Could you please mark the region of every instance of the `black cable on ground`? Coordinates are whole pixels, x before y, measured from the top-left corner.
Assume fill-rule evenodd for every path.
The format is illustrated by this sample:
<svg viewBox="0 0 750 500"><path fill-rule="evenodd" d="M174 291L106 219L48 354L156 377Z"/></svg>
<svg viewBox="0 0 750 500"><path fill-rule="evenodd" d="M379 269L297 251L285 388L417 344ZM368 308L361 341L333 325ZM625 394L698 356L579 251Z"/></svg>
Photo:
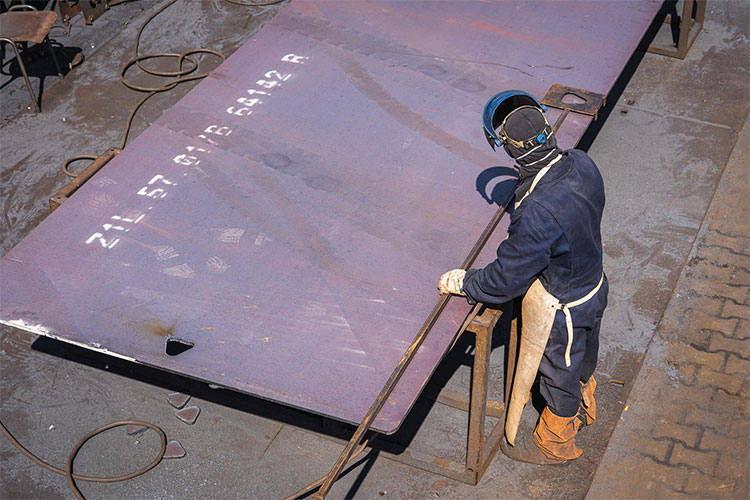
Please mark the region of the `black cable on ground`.
<svg viewBox="0 0 750 500"><path fill-rule="evenodd" d="M126 121L119 147L120 150L125 147L135 114L146 101L158 93L171 90L182 83L205 78L210 72L191 74L198 69L199 61L193 56L197 54L208 54L218 57L223 63L225 56L214 49L198 48L190 49L182 53L155 53L139 55L139 49L140 39L145 28L152 20L178 0L170 0L148 17L139 29L135 39L133 50L133 57L120 67L119 78L124 85L133 90L147 93L133 108ZM174 78L160 86L152 87L141 86L128 81L124 76L133 65L137 66L140 70L149 75L166 78ZM171 58L176 59L177 67L176 71L161 71L145 67L141 61L159 58ZM71 163L81 160L94 160L97 156L89 155L77 155L67 159L63 165L64 174L75 178L78 174L68 169ZM283 0L274 0L256 5L258 6L267 5L278 3ZM110 2L110 6L116 5L124 1ZM249 3L238 5L255 6ZM229 0L224 0L231 3L237 3Z"/></svg>
<svg viewBox="0 0 750 500"><path fill-rule="evenodd" d="M98 428L88 433L77 443L68 456L65 470L53 466L37 457L20 444L4 425L0 421L0 430L11 443L23 454L42 467L59 475L65 476L70 487L79 500L85 500L74 481L82 481L104 483L110 483L128 480L143 474L154 468L163 458L166 451L167 440L164 431L156 425L141 420L121 420ZM78 452L87 441L93 437L112 428L127 425L137 425L147 427L156 431L159 435L161 443L160 451L156 458L148 465L126 475L107 477L86 476L73 473L73 462Z"/></svg>

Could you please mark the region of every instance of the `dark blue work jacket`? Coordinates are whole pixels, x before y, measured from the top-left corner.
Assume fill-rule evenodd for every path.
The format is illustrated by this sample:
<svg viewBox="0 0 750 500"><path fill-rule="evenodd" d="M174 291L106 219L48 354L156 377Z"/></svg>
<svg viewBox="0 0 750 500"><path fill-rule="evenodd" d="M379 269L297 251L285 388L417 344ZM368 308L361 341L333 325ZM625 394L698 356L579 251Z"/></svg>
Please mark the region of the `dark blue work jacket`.
<svg viewBox="0 0 750 500"><path fill-rule="evenodd" d="M586 295L597 286L602 275L602 250L600 226L605 200L603 181L595 164L587 154L578 150L569 150L540 180L533 191L512 214L507 238L498 246L497 259L482 269L468 270L462 287L469 301L496 304L504 303L523 295L538 276L545 289L563 303L574 301ZM606 294L601 300L594 299L572 310L574 317L600 313L606 300Z"/></svg>

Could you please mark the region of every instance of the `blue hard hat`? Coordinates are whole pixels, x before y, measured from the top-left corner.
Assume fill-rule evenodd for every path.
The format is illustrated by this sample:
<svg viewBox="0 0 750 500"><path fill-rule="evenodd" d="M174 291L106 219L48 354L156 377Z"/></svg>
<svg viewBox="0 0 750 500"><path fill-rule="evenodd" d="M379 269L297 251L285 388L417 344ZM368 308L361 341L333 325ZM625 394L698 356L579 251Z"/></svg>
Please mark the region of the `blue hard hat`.
<svg viewBox="0 0 750 500"><path fill-rule="evenodd" d="M544 112L547 108L542 104L532 95L522 90L507 90L497 94L488 100L484 108L483 115L483 126L486 139L492 148L501 147L505 141L497 135L496 130L505 120L511 112L522 106L533 106L538 108Z"/></svg>

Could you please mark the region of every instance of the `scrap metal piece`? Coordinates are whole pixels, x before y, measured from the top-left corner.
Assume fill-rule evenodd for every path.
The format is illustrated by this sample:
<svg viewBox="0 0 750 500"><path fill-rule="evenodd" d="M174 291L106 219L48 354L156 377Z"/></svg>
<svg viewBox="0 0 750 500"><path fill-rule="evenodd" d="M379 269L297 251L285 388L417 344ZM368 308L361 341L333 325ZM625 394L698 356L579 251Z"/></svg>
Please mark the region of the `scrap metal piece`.
<svg viewBox="0 0 750 500"><path fill-rule="evenodd" d="M176 417L185 423L191 425L195 423L200 413L200 408L196 406L190 406L179 411L175 413Z"/></svg>
<svg viewBox="0 0 750 500"><path fill-rule="evenodd" d="M182 409L191 398L190 394L175 392L177 393L172 393L167 396L168 402L174 407L178 409Z"/></svg>
<svg viewBox="0 0 750 500"><path fill-rule="evenodd" d="M148 427L140 425L132 424L128 424L126 427L126 433L129 435L133 436L138 435L144 432L148 429Z"/></svg>
<svg viewBox="0 0 750 500"><path fill-rule="evenodd" d="M168 459L177 459L182 458L186 455L186 451L182 445L176 440L173 440L168 442L163 458Z"/></svg>

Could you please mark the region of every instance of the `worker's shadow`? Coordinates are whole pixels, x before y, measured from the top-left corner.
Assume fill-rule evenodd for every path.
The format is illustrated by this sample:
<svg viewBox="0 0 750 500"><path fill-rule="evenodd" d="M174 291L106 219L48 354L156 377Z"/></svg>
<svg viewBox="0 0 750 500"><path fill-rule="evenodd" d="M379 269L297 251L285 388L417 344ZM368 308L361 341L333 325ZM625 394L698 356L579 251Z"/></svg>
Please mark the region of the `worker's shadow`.
<svg viewBox="0 0 750 500"><path fill-rule="evenodd" d="M508 213L512 213L512 206L510 202L514 192L518 177L518 171L512 167L502 166L494 166L484 170L476 177L476 188L478 193L487 203L499 206L506 207Z"/></svg>

